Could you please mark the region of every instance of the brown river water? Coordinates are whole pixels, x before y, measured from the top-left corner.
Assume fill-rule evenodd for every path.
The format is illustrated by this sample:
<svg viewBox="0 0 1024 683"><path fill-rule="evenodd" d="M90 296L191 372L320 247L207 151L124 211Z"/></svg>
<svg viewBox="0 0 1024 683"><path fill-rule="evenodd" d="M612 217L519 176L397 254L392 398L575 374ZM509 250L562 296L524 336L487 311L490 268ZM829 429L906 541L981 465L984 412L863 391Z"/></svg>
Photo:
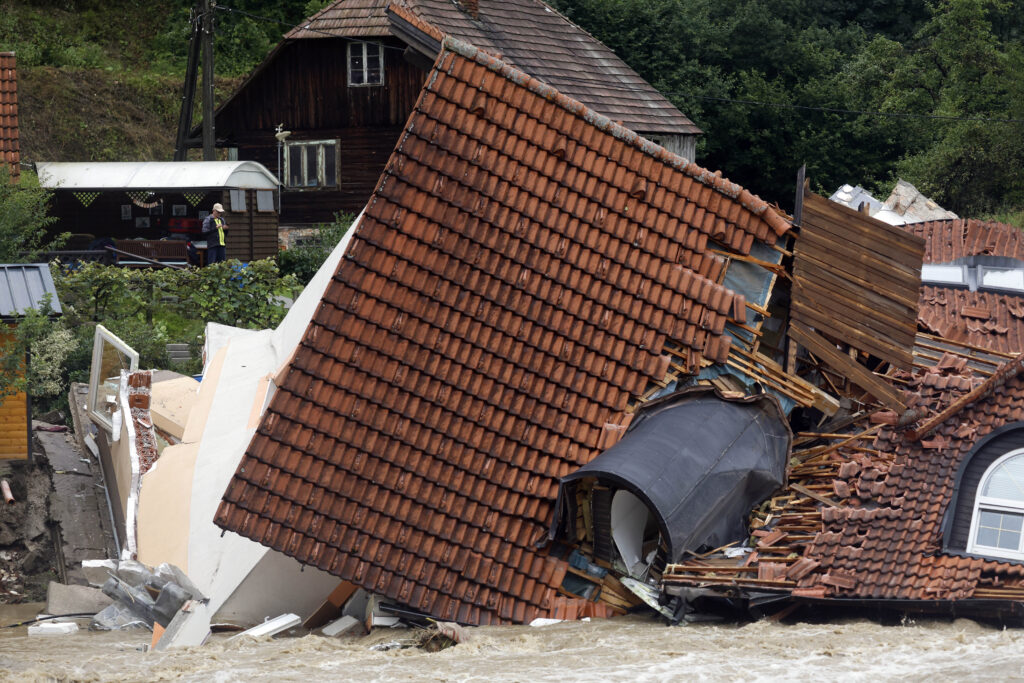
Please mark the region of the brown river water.
<svg viewBox="0 0 1024 683"><path fill-rule="evenodd" d="M204 646L163 652L144 652L151 636L147 631L108 633L83 631L67 636L28 636L26 627L0 630L0 681L284 681L357 680L361 682L408 680L451 681L670 681L689 679L712 681L771 681L1024 680L1024 630L1004 630L961 619L952 621L908 620L900 626L883 626L861 618L822 624L781 625L765 621L740 625L698 624L672 628L645 616L632 616L614 619L564 623L543 627L491 627L472 629L473 641L432 654L418 649L371 650L373 645L411 638L406 630L379 630L366 637L333 639L317 636L227 642L225 636L216 636ZM38 607L0 607L0 625L33 617Z"/></svg>

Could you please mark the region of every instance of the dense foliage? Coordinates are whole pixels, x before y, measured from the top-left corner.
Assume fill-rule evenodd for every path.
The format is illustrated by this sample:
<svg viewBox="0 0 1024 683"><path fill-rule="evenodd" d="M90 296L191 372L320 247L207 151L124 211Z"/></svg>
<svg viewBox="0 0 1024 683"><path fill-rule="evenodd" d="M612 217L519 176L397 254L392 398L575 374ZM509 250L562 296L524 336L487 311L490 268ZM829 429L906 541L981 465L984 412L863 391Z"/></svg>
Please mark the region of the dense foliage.
<svg viewBox="0 0 1024 683"><path fill-rule="evenodd" d="M1019 0L860 0L554 0L555 5L581 26L606 43L707 132L698 153L700 163L716 169L771 200L791 205L796 169L805 162L815 187L830 192L843 183L861 184L884 193L897 177L904 177L940 203L964 215L974 216L1024 206L1024 20L1024 4ZM990 119L1017 119L1013 124Z"/></svg>
<svg viewBox="0 0 1024 683"><path fill-rule="evenodd" d="M21 319L13 337L0 346L0 393L27 389L43 408L64 403L70 381L88 381L95 325L100 323L139 352L141 368L172 368L189 374L201 370L200 347L206 322L214 322L251 329L274 328L284 316L286 299L297 295L300 288L294 276L280 274L275 261L268 259L245 264L232 260L197 269L133 269L89 263L67 267L55 262L51 267L63 313L60 318L52 318L43 313L31 312ZM191 363L172 367L165 347L169 343L189 343L192 353ZM27 352L31 357L28 377L20 377L21 361Z"/></svg>
<svg viewBox="0 0 1024 683"><path fill-rule="evenodd" d="M309 282L344 236L355 218L350 214L338 213L333 223L318 226L310 236L288 249L280 251L276 258L281 275L294 275L303 286Z"/></svg>
<svg viewBox="0 0 1024 683"><path fill-rule="evenodd" d="M31 262L38 252L59 245L63 238L47 241L47 228L57 220L49 215L50 193L39 186L34 174L26 171L20 174L19 183L11 183L7 164L0 164L0 263Z"/></svg>

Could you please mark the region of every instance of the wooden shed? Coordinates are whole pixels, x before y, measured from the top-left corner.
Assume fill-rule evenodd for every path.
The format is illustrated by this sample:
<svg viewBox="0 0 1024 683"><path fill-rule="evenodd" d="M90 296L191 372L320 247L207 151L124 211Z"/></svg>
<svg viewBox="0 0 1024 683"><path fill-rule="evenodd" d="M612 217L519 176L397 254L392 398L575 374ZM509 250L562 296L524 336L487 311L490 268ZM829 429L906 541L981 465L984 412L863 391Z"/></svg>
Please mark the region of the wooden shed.
<svg viewBox="0 0 1024 683"><path fill-rule="evenodd" d="M60 315L61 309L48 264L0 264L0 343L6 343L13 335L19 319L29 310L41 308L49 295L49 305L52 315ZM31 458L31 399L25 392L19 392L8 396L0 396L0 460L27 459Z"/></svg>
<svg viewBox="0 0 1024 683"><path fill-rule="evenodd" d="M265 166L253 161L197 161L193 162L39 162L37 168L41 185L54 192L53 214L59 219L51 231L72 233L77 243L69 248L86 249L90 243L106 239L164 241L180 245L181 254L188 239L198 239L202 220L215 202L223 204L230 231L227 241L227 257L246 261L274 256L278 249L277 179Z"/></svg>

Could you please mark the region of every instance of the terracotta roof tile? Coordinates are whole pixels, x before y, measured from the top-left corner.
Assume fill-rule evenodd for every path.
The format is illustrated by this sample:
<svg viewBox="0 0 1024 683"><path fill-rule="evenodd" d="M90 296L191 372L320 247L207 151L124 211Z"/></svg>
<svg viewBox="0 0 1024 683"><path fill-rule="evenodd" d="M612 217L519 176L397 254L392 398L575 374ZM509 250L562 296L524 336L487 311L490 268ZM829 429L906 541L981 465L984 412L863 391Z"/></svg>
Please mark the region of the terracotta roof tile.
<svg viewBox="0 0 1024 683"><path fill-rule="evenodd" d="M20 176L20 147L18 117L17 81L16 57L13 52L0 52L0 160L7 163L12 181L16 182Z"/></svg>
<svg viewBox="0 0 1024 683"><path fill-rule="evenodd" d="M965 289L924 284L921 289L918 318L921 325L939 336L961 343L966 343L1004 353L1015 353L1024 348L1024 296L1008 293L982 290L971 292ZM949 263L969 256L990 255L1024 260L1024 233L1016 227L1001 223L962 219L907 224L904 229L926 239L925 264Z"/></svg>
<svg viewBox="0 0 1024 683"><path fill-rule="evenodd" d="M717 277L720 259L709 257L705 224L680 219L676 206L717 207L715 229L726 243L751 245L756 234L779 235L789 224L766 205L708 172L649 143L473 47L448 40L355 234L217 512L217 524L411 606L444 617L479 623L518 621L547 613L567 566L535 545L545 537L560 478L593 458L610 438L605 426L625 424L627 399L666 374L665 341L689 348L695 358L724 359L730 348L723 324L738 308L735 294L682 264L687 258ZM512 113L491 106L482 114L473 110L480 91ZM564 138L567 151L562 157L549 151L551 141Z"/></svg>

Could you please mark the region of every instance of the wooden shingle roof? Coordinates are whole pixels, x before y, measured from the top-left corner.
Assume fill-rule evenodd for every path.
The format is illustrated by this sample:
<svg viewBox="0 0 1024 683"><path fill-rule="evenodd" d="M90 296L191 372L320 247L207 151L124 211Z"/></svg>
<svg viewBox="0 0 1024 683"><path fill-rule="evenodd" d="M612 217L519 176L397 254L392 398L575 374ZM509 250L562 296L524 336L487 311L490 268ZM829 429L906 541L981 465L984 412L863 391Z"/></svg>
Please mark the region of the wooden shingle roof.
<svg viewBox="0 0 1024 683"><path fill-rule="evenodd" d="M214 523L420 611L470 624L521 622L550 613L567 565L537 546L546 536L560 478L596 457L603 425L626 420L627 400L668 371L667 341L685 349L694 362L727 358L726 320L743 308L742 297L716 283L724 262L709 251L709 239L746 254L756 239L774 242L791 224L748 191L639 137L526 74L465 43L447 37L418 102L332 281L218 509Z"/></svg>

